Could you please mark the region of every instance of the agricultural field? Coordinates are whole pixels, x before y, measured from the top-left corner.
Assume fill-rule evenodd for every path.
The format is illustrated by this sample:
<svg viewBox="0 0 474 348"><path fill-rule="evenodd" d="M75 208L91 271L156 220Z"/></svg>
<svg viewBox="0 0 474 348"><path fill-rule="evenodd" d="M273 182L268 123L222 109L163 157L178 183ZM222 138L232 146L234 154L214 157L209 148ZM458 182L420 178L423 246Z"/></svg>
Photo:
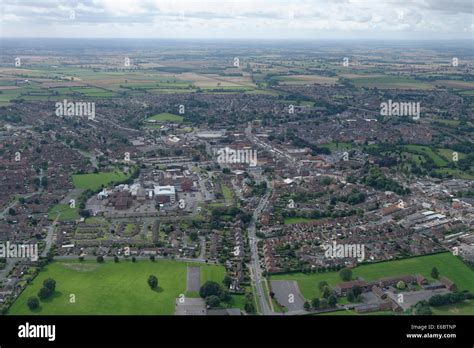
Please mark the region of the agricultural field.
<svg viewBox="0 0 474 348"><path fill-rule="evenodd" d="M416 80L404 77L390 76L384 75L386 76L366 77L359 77L350 79L356 88L357 87L379 88L382 89L408 89L427 90L434 89L434 86L428 83L417 81Z"/></svg>
<svg viewBox="0 0 474 348"><path fill-rule="evenodd" d="M94 191L104 186L108 185L112 183L117 183L127 179L131 176L125 173L118 170L111 172L107 172L84 174L76 174L72 176L73 183L75 188L82 189L89 189Z"/></svg>
<svg viewBox="0 0 474 348"><path fill-rule="evenodd" d="M180 294L186 292L186 271L188 265L199 266L201 270L201 285L208 280L213 280L221 282L224 276L224 268L220 266L188 263L169 260L157 260L153 262L148 260L124 261L117 263L108 260L102 264L91 261L57 261L48 265L23 292L8 311L10 315L28 315L32 314L49 315L63 315L67 314L84 315L88 314L101 315L174 315L175 300ZM56 290L52 297L41 303L39 308L33 312L27 307L26 301L31 296L35 296L46 278L52 278L56 280ZM147 283L148 275L155 275L158 279L158 290L152 290ZM75 303L69 303L70 294L74 294L76 299Z"/></svg>
<svg viewBox="0 0 474 348"><path fill-rule="evenodd" d="M449 252L431 255L378 263L361 265L353 269L353 278L359 277L363 278L367 281L372 281L383 277L387 277L411 274L422 274L428 281L432 281L431 274L432 267L436 267L439 271L441 276L446 276L456 284L459 290L465 290L474 291L474 272L460 260ZM342 282L338 272L326 272L324 273L318 273L306 274L300 273L272 275L270 280L296 280L303 295L306 299L310 299L321 296L317 286L320 281L326 281L332 287Z"/></svg>
<svg viewBox="0 0 474 348"><path fill-rule="evenodd" d="M312 84L331 85L335 85L339 79L336 77L330 77L315 75L288 75L286 76L278 76L273 79L277 80L280 84L289 85L299 85Z"/></svg>

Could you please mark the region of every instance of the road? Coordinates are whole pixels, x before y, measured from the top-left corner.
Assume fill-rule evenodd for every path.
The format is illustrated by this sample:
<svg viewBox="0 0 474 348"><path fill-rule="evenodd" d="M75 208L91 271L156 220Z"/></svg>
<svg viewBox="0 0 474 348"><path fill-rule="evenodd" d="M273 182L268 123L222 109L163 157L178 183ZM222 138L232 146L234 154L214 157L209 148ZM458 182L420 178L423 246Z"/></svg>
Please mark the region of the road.
<svg viewBox="0 0 474 348"><path fill-rule="evenodd" d="M265 278L262 274L258 252L258 239L256 236L256 223L267 203L271 193L271 184L265 177L264 179L267 184L267 192L260 200L252 216L248 229L248 234L250 246L251 256L250 266L255 290L261 313L264 315L273 315L278 314L271 310L267 301L265 291L263 287L263 282L266 282ZM251 123L250 122L245 130L245 134L248 140L260 147L264 146L259 141L252 133Z"/></svg>
<svg viewBox="0 0 474 348"><path fill-rule="evenodd" d="M254 212L248 228L248 234L250 242L251 258L250 266L252 270L253 280L256 292L257 300L258 300L261 312L264 315L271 315L276 313L272 312L267 302L264 288L262 282L266 281L262 275L262 271L259 258L258 251L258 239L256 236L256 223L259 217L266 205L271 192L271 188L269 186L268 192L261 199L257 207Z"/></svg>

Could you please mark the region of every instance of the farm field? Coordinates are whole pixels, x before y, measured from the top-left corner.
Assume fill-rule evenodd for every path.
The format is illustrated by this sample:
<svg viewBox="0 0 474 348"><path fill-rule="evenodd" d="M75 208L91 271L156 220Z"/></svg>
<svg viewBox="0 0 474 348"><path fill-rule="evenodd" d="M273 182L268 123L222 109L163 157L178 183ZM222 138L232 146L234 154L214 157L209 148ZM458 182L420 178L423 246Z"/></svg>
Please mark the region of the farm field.
<svg viewBox="0 0 474 348"><path fill-rule="evenodd" d="M456 284L459 290L465 290L474 291L474 272L460 260L449 252L431 255L378 263L362 265L353 269L353 278L361 277L368 281L372 281L384 277L412 274L422 274L428 281L432 281L431 274L431 269L436 266L439 271L441 276L446 276ZM327 281L331 288L342 282L338 272L328 272L324 273L318 273L306 274L300 273L272 275L270 280L297 280L299 288L305 298L310 300L315 297L320 297L321 295L317 286L320 281Z"/></svg>
<svg viewBox="0 0 474 348"><path fill-rule="evenodd" d="M186 272L188 263L169 260L157 260L153 262L146 260L139 260L135 263L121 260L118 264L110 261L100 264L93 261L56 261L48 265L23 292L9 310L10 315L27 315L31 314L50 315L64 315L69 314L84 315L88 314L101 315L174 315L175 300L180 294L186 292ZM56 293L46 301L42 301L39 308L33 312L28 308L26 302L29 297L37 294L45 278L52 278L56 280ZM223 281L224 271L222 266L198 264L191 265L201 267L201 284L207 280ZM159 289L155 291L149 288L147 281L149 275L155 275L159 282ZM75 304L69 302L70 294L74 294L76 298Z"/></svg>
<svg viewBox="0 0 474 348"><path fill-rule="evenodd" d="M73 183L75 188L82 189L86 189L95 190L99 189L103 185L107 185L113 182L116 183L128 179L129 175L118 170L113 171L115 172L107 172L84 174L76 174L72 176Z"/></svg>
<svg viewBox="0 0 474 348"><path fill-rule="evenodd" d="M393 89L397 88L402 89L416 89L427 90L434 89L434 86L428 83L420 82L409 78L393 76L379 76L375 77L359 77L351 79L352 83L357 87L363 87L389 89Z"/></svg>

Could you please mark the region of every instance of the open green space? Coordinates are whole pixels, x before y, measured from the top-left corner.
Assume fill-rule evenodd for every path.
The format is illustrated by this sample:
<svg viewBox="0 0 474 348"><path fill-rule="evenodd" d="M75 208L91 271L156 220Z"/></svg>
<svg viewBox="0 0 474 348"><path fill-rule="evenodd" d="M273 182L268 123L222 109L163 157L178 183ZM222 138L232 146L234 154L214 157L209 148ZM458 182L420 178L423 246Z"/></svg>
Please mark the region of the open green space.
<svg viewBox="0 0 474 348"><path fill-rule="evenodd" d="M154 121L163 122L182 122L183 120L183 116L176 115L169 113L162 113L155 115L148 118L147 117L147 121L154 120Z"/></svg>
<svg viewBox="0 0 474 348"><path fill-rule="evenodd" d="M157 260L153 262L146 260L139 260L135 262L121 260L118 264L108 260L104 263L100 264L93 261L56 261L46 266L44 270L40 273L18 298L9 310L9 314L16 315L38 314L43 315L84 315L88 314L99 315L174 315L176 298L186 290L186 274L188 265L201 267L201 285L204 281L211 280L222 282L224 271L222 266L189 263L169 260ZM31 296L36 296L45 278L53 278L56 282L56 291L50 298L40 303L40 308L32 312L27 305L27 299ZM158 290L152 290L147 283L148 275L154 275L158 278L159 286ZM75 303L70 302L70 294L75 294Z"/></svg>
<svg viewBox="0 0 474 348"><path fill-rule="evenodd" d="M76 174L72 176L73 182L75 188L84 189L96 190L102 187L102 185L106 186L112 183L117 183L126 180L131 176L129 174L116 170L112 172L105 172L85 174Z"/></svg>
<svg viewBox="0 0 474 348"><path fill-rule="evenodd" d="M284 224L286 225L290 224L294 224L306 222L315 221L316 219L300 217L288 217L284 219Z"/></svg>
<svg viewBox="0 0 474 348"><path fill-rule="evenodd" d="M393 89L420 89L427 90L435 88L432 84L427 83L418 81L410 78L404 77L393 76L385 75L387 76L367 77L360 77L350 80L357 87L361 87Z"/></svg>
<svg viewBox="0 0 474 348"><path fill-rule="evenodd" d="M465 290L474 291L474 272L459 259L450 253L440 253L437 254L371 264L367 264L359 266L353 269L353 278L360 277L368 281L373 281L380 278L412 274L412 275L421 274L429 281L433 281L431 274L432 267L436 267L440 273L440 277L444 276L450 279L457 285L459 290ZM271 275L270 280L294 280L298 282L299 288L305 298L309 300L316 297L321 297L318 287L319 281L325 281L332 287L342 282L338 272L326 272L324 273L316 273L306 274L300 273Z"/></svg>
<svg viewBox="0 0 474 348"><path fill-rule="evenodd" d="M73 220L79 219L80 217L78 208L72 208L67 204L58 204L54 206L48 211L48 219L51 220L55 220L59 213L59 216L58 221Z"/></svg>
<svg viewBox="0 0 474 348"><path fill-rule="evenodd" d="M473 300L467 300L463 302L451 305L442 306L438 307L431 307L433 313L437 315L474 315L474 304Z"/></svg>

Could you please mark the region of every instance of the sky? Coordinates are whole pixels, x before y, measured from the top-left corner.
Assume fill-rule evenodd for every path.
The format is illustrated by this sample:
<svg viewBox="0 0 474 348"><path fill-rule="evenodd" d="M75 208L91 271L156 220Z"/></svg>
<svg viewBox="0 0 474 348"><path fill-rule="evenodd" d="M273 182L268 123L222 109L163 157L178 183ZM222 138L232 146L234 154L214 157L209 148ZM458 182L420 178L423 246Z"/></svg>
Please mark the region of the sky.
<svg viewBox="0 0 474 348"><path fill-rule="evenodd" d="M211 39L305 39L313 40L348 39L373 39L377 40L402 39L437 39L462 40L474 38L474 26L473 22L474 0L264 0L101 0L0 0L0 37L120 38L161 38L176 39L180 38Z"/></svg>

